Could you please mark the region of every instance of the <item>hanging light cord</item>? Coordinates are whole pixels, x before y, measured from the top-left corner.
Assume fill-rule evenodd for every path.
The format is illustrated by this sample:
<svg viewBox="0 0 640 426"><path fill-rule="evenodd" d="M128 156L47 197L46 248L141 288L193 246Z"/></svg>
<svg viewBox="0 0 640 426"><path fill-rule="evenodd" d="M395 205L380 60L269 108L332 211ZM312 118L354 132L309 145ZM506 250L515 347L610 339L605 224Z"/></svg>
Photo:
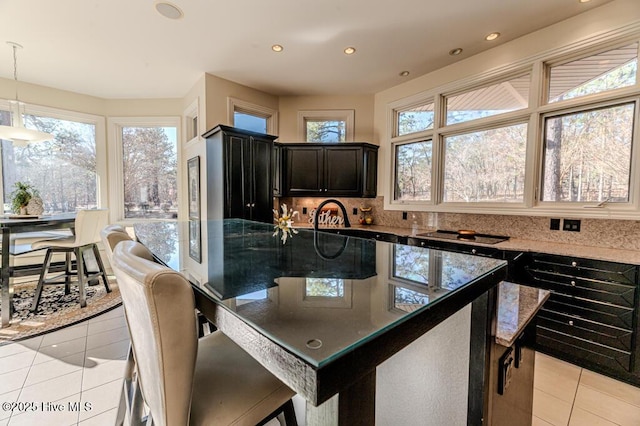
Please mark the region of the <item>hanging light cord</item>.
<svg viewBox="0 0 640 426"><path fill-rule="evenodd" d="M17 102L18 100L18 88L17 67L17 49L19 45L15 43L11 43L13 50L13 58L14 68L13 72L15 83L16 81L15 88L15 98Z"/></svg>

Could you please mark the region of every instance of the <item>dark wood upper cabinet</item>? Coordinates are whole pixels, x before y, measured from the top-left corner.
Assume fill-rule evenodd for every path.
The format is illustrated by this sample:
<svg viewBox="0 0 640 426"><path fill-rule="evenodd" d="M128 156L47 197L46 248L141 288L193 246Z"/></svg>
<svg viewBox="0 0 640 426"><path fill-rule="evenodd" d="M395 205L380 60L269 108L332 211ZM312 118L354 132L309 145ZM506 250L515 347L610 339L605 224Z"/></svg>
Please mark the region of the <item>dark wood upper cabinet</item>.
<svg viewBox="0 0 640 426"><path fill-rule="evenodd" d="M278 137L220 125L203 135L206 139L207 207L207 219L228 218L240 218L270 223L273 219L274 171L274 141Z"/></svg>
<svg viewBox="0 0 640 426"><path fill-rule="evenodd" d="M283 184L280 192L282 196L312 196L324 197L328 196L351 197L375 197L377 182L377 146L365 143L290 143L278 144L281 152Z"/></svg>

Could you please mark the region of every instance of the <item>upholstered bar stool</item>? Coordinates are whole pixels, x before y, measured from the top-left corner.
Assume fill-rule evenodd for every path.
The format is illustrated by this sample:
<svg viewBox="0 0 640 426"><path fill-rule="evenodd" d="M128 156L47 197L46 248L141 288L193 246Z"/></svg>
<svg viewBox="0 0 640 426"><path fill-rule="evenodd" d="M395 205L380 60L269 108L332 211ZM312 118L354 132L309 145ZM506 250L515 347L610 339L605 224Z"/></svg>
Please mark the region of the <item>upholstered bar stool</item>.
<svg viewBox="0 0 640 426"><path fill-rule="evenodd" d="M34 296L31 309L34 313L37 309L44 285L65 285L65 294L70 294L71 276L77 276L80 302L81 307L86 307L86 291L85 286L88 281L102 279L107 292L111 292L102 261L96 243L100 242L100 231L106 226L108 219L108 210L104 209L95 210L78 210L74 226L74 235L37 241L31 244L33 249L46 248L45 258ZM51 278L47 278L54 253L65 253L65 273ZM90 251L95 255L98 270L94 272L87 272L84 254ZM76 260L76 271L72 270L71 256L72 252Z"/></svg>
<svg viewBox="0 0 640 426"><path fill-rule="evenodd" d="M140 387L151 418L151 424L159 426L186 425L257 425L283 412L288 426L297 425L291 399L294 393L219 330L198 340L196 326L195 301L191 284L181 274L155 262L148 249L135 241L121 241L114 247L113 267L121 294L129 327Z"/></svg>
<svg viewBox="0 0 640 426"><path fill-rule="evenodd" d="M126 362L120 400L115 425L122 426L127 418L129 419L128 425L132 426L141 425L141 421L144 408L144 404L137 379L137 375L132 347L130 344ZM119 225L109 225L100 232L101 237L109 263L113 266L113 251L117 244L123 241L132 241L131 237L127 232L125 228ZM125 311L125 318L128 322ZM131 419L137 419L137 422Z"/></svg>

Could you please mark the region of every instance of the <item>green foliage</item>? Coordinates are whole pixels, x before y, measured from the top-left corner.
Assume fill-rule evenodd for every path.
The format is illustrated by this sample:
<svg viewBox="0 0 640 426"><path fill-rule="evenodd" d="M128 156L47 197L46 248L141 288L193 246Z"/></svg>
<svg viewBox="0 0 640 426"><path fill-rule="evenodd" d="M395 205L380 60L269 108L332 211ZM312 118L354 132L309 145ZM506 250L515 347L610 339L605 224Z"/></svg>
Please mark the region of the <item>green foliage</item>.
<svg viewBox="0 0 640 426"><path fill-rule="evenodd" d="M12 210L16 214L20 213L20 209L26 206L33 197L39 195L37 190L30 184L23 182L19 181L15 183L15 190L10 194Z"/></svg>

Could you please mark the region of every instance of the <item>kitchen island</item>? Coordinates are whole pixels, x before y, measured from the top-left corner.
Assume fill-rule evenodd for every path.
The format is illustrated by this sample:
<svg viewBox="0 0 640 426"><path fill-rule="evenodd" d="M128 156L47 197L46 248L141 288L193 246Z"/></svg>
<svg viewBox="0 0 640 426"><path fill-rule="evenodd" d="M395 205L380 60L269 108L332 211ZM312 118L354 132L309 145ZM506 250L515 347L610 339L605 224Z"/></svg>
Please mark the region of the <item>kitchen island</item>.
<svg viewBox="0 0 640 426"><path fill-rule="evenodd" d="M199 309L221 330L305 399L307 424L385 424L400 421L404 424L481 424L488 390L488 354L496 303L496 286L506 275L506 261L331 234L302 230L284 243L273 235L273 225L228 218L223 221L199 222L201 241L195 238L193 223L160 222L135 226L136 236L165 264L184 273L193 283ZM196 243L203 262L199 263L187 255Z"/></svg>

